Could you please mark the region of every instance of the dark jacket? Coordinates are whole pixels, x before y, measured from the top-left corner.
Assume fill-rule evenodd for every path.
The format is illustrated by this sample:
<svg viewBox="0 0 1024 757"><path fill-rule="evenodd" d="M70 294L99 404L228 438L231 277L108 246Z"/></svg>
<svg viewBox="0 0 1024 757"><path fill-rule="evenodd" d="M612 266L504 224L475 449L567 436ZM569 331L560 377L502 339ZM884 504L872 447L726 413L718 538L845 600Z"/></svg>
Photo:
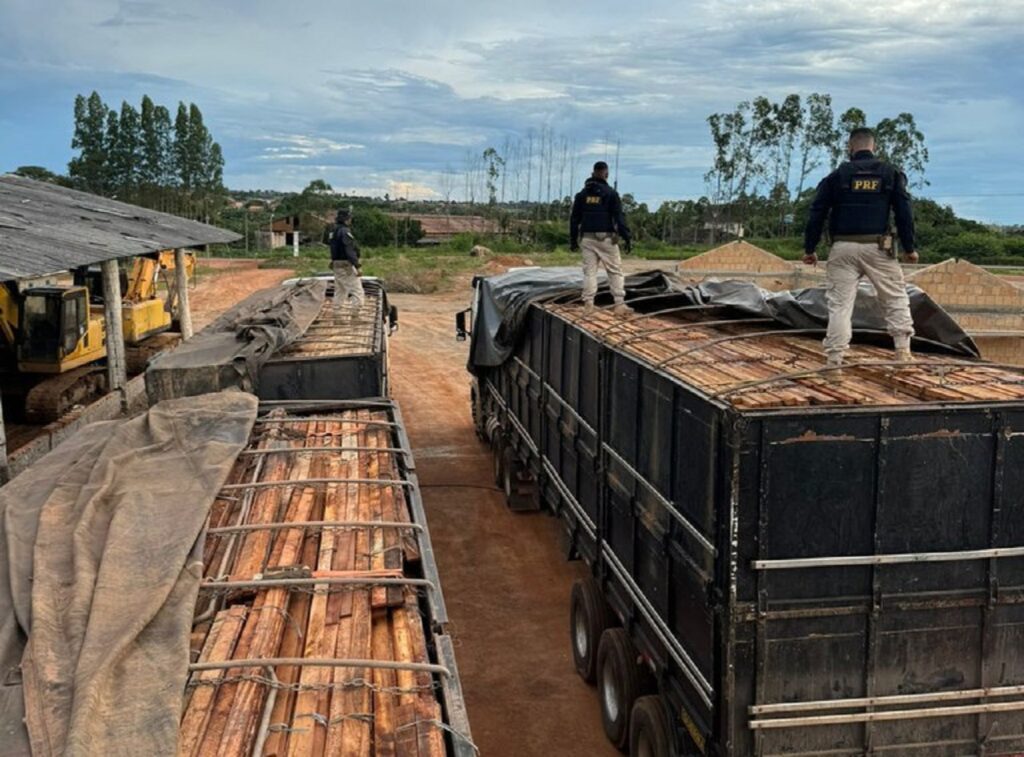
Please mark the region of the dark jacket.
<svg viewBox="0 0 1024 757"><path fill-rule="evenodd" d="M902 248L906 252L915 251L915 235L913 218L906 176L888 163L875 157L871 151L860 151L819 183L811 208L805 233L804 248L808 254L815 250L822 234L827 217L832 238L844 235L879 235L888 232L891 212L894 217Z"/></svg>
<svg viewBox="0 0 1024 757"><path fill-rule="evenodd" d="M623 213L621 200L617 192L603 179L591 177L586 180L584 188L575 196L570 217L570 241L575 244L582 233L615 232L628 242L632 237Z"/></svg>
<svg viewBox="0 0 1024 757"><path fill-rule="evenodd" d="M356 241L347 225L338 224L331 236L330 244L331 258L332 262L341 261L348 262L358 268L360 264L360 250Z"/></svg>

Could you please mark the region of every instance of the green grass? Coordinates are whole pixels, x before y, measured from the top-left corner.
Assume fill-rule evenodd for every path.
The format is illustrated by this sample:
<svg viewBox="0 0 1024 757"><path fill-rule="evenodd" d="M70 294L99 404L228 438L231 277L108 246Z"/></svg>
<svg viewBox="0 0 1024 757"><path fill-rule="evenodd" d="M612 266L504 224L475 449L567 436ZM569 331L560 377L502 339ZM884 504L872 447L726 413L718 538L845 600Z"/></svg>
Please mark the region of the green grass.
<svg viewBox="0 0 1024 757"><path fill-rule="evenodd" d="M567 246L558 246L546 252L511 240L501 240L486 244L493 254L477 257L469 256L470 240L458 238L448 244L435 247L398 248L394 247L370 248L362 250L363 274L380 278L392 292L427 293L449 291L455 287L460 278L479 273L497 273L505 267L520 265L556 266L576 266L580 264L580 253L570 251ZM294 271L297 276L306 276L330 271L329 249L321 244L300 247L300 257L293 257L291 248L250 252L249 257L262 258L260 268L278 268ZM671 246L656 242L636 244L631 257L654 261L664 261L663 268L673 268L675 263L707 251L712 245ZM802 254L801 239L747 240L754 244L791 260L798 260ZM211 250L211 256L243 257L245 252L225 247Z"/></svg>

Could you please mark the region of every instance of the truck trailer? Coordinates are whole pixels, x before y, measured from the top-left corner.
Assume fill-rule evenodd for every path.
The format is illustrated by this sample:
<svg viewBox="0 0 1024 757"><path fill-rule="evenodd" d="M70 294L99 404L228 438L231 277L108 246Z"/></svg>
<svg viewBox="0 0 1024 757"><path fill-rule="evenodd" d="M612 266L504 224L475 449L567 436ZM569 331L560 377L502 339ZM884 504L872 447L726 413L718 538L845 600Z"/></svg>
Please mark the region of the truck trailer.
<svg viewBox="0 0 1024 757"><path fill-rule="evenodd" d="M275 755L419 755L435 757L472 757L477 753L472 743L444 599L409 442L399 407L387 398L345 401L265 403L229 478L212 507L203 548L203 574L193 627L191 676L185 694L178 746L178 754Z"/></svg>
<svg viewBox="0 0 1024 757"><path fill-rule="evenodd" d="M636 315L614 315L608 306L585 311L572 284L553 285L551 275L522 271L476 281L473 308L456 319L463 337L471 331L471 397L477 432L493 448L496 480L514 509L548 509L563 521L567 557L584 560L590 574L571 591L569 633L575 670L598 688L604 731L615 745L636 755L716 755L734 757L896 755L940 757L1019 754L1024 751L1024 390L1020 371L942 352L919 354L914 365L894 363L892 350L857 344L843 373L827 368L813 328L794 329L736 310L736 297L681 297L679 288L631 298ZM955 324L940 322L939 331L956 332Z"/></svg>
<svg viewBox="0 0 1024 757"><path fill-rule="evenodd" d="M340 399L389 396L389 337L398 327L397 308L389 306L384 288L379 280L368 277L362 279L365 296L362 308L333 307L333 280L327 280L327 294L315 319L301 336L277 352L262 366L258 386L258 395L264 400L307 399Z"/></svg>

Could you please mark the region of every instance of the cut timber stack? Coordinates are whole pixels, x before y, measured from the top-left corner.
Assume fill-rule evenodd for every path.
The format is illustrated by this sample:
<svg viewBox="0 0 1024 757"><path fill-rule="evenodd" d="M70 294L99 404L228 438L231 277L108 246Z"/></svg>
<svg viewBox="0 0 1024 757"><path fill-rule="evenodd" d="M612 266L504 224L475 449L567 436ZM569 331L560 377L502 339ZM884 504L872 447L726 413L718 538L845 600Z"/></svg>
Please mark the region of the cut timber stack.
<svg viewBox="0 0 1024 757"><path fill-rule="evenodd" d="M546 309L579 327L594 337L680 379L711 396L723 398L738 409L753 410L795 406L867 405L873 406L910 405L926 402L994 402L1024 400L1024 375L1013 370L959 358L916 353L913 365L896 365L892 350L855 344L848 355L848 364L841 373L827 370L819 340L803 335L782 333L771 324L721 323L704 325L690 313L618 316L604 308L585 315L579 306L549 305Z"/></svg>
<svg viewBox="0 0 1024 757"><path fill-rule="evenodd" d="M301 338L291 343L280 352L279 357L284 359L308 357L316 357L369 354L378 349L383 328L382 297L380 288L367 283L364 287L365 299L363 305L359 308L345 306L335 307L331 298L325 299L319 314Z"/></svg>
<svg viewBox="0 0 1024 757"><path fill-rule="evenodd" d="M440 598L435 571L424 570L430 542L410 503L407 448L396 441L394 416L380 404L297 416L277 409L258 420L250 446L241 454L230 479L213 508L204 553L205 585L199 599L193 645L193 668L180 729L179 755L393 755L397 757L432 757L449 754L449 740L468 742L468 729L450 716L463 707L449 698L459 687L453 660L440 661L435 604Z"/></svg>
<svg viewBox="0 0 1024 757"><path fill-rule="evenodd" d="M302 335L276 353L261 369L257 392L263 400L312 400L350 399L388 395L388 326L384 318L390 316L383 287L375 280L363 280L365 299L361 307L334 307L332 298L325 299L317 316Z"/></svg>

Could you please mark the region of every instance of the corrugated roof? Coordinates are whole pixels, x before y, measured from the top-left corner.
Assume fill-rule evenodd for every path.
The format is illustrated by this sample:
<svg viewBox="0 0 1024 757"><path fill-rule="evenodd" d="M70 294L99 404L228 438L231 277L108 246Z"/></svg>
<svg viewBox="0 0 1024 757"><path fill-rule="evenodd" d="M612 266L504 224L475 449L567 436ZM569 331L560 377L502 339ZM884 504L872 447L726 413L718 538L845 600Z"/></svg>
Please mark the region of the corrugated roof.
<svg viewBox="0 0 1024 757"><path fill-rule="evenodd" d="M51 184L4 173L0 178L0 281L53 273L116 258L129 257L159 250L215 243L226 243L241 238L238 234L205 224Z"/></svg>

